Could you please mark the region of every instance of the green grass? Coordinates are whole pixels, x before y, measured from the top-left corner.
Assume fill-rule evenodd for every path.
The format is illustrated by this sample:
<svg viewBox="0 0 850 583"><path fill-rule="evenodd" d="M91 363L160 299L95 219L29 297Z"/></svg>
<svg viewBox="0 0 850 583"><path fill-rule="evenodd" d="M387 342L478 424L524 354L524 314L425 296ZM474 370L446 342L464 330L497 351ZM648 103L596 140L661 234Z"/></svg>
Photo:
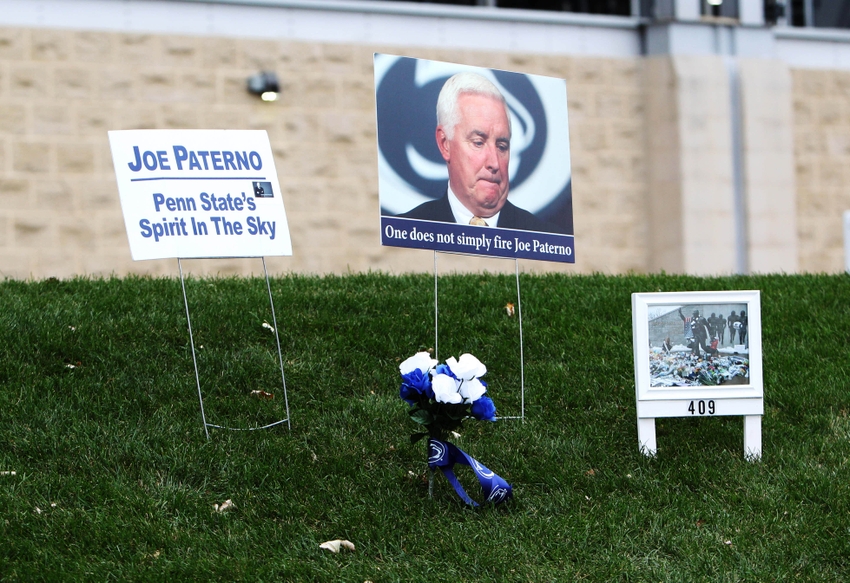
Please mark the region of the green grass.
<svg viewBox="0 0 850 583"><path fill-rule="evenodd" d="M527 421L465 424L457 444L513 484L516 499L496 508L466 509L439 475L434 498L428 500L424 441L411 447L407 437L416 430L398 396L398 361L433 345L433 281L428 275L396 277L371 274L342 277L284 277L272 281L283 350L292 426L256 432L212 431L209 442L204 437L179 280L141 278L0 283L0 470L17 474L0 476L0 580L401 581L841 581L850 578L850 399L846 346L850 331L850 277L825 275L700 278L677 276L522 276ZM658 458L646 459L637 448L629 295L633 292L761 289L765 380L762 463L743 460L743 425L741 417L658 420ZM271 318L263 279L192 279L187 282L208 421L247 428L285 417L274 337L261 323ZM440 358L471 351L487 365L490 392L502 416L520 413L517 320L506 316L504 304L516 301L513 276L459 275L440 278ZM339 537L356 543L357 551L335 555L318 549L318 544ZM474 498L480 493L473 477L461 470L458 475ZM256 388L276 393L273 401L257 401L246 396ZM237 507L228 513L214 513L213 505L231 498Z"/></svg>

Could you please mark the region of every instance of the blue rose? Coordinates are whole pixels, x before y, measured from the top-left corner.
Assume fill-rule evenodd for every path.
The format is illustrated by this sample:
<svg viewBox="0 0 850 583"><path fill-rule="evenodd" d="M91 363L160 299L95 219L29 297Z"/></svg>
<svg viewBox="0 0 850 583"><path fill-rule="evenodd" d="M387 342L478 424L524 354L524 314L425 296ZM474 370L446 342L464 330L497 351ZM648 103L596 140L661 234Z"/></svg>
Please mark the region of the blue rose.
<svg viewBox="0 0 850 583"><path fill-rule="evenodd" d="M456 380L460 380L454 373L451 369L447 364L438 364L434 374L439 374L446 375Z"/></svg>
<svg viewBox="0 0 850 583"><path fill-rule="evenodd" d="M401 377L403 381L399 393L401 398L411 405L417 404L420 396L424 395L429 398L433 398L434 394L431 385L430 374L419 369L415 369Z"/></svg>
<svg viewBox="0 0 850 583"><path fill-rule="evenodd" d="M418 394L412 386L403 383L400 387L399 394L400 398L412 406L416 404Z"/></svg>
<svg viewBox="0 0 850 583"><path fill-rule="evenodd" d="M471 406L471 413L473 417L479 420L492 421L496 421L496 408L492 400L486 396L480 396Z"/></svg>

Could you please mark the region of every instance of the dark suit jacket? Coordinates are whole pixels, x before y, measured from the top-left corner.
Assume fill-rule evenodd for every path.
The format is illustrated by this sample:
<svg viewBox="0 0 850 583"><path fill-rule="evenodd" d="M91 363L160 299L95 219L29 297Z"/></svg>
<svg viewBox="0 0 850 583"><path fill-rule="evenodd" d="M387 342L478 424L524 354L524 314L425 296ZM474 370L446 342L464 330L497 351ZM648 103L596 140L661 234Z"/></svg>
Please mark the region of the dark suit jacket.
<svg viewBox="0 0 850 583"><path fill-rule="evenodd" d="M500 212L498 223L496 227L531 231L548 232L558 232L553 226L538 218L529 212L513 205L510 201L506 201ZM408 218L453 223L455 222L447 194L438 199L424 203L403 214L397 215L402 218Z"/></svg>

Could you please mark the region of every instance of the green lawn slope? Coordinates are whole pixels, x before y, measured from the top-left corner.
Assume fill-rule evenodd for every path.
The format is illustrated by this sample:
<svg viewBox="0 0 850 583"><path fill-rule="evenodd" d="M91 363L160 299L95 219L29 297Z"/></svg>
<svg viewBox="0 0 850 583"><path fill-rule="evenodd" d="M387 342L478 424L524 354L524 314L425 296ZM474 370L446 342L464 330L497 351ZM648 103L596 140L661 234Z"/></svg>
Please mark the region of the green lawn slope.
<svg viewBox="0 0 850 583"><path fill-rule="evenodd" d="M515 499L496 508L467 509L438 475L433 499L428 499L424 441L410 446L409 435L417 430L398 396L398 362L434 345L432 277L370 274L341 277L285 277L272 280L283 352L292 425L261 431L210 430L210 440L204 436L180 285L178 280L141 278L0 283L0 581L436 581L840 581L850 579L850 395L847 346L850 335L850 277L818 275L705 278L670 276L522 276L526 398L526 421L467 422L454 442L514 485ZM658 457L649 460L637 451L630 294L636 292L761 289L764 363L763 461L744 462L742 417L667 419L658 421ZM272 321L263 279L190 279L187 284L208 421L247 428L286 417L274 336L262 323ZM440 277L440 358L471 352L487 365L489 389L501 415L520 414L520 365L517 321L503 307L517 298L513 276L455 275ZM354 542L356 551L333 554L318 548L321 542L339 538ZM472 475L461 470L458 475L474 498L480 493ZM249 397L253 389L275 393L271 401ZM236 506L221 514L213 508L228 499Z"/></svg>

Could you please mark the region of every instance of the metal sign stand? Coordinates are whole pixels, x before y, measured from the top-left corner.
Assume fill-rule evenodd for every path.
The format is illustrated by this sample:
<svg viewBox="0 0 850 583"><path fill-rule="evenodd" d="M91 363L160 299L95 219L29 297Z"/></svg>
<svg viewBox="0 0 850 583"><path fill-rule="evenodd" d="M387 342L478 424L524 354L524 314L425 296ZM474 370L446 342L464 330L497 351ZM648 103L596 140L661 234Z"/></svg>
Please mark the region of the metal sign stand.
<svg viewBox="0 0 850 583"><path fill-rule="evenodd" d="M290 416L286 388L281 348L273 300L265 258L261 256L272 314L273 325L276 341L280 367L286 414L286 418L263 426L243 428L237 428L209 423L206 418L202 393L199 378L198 366L191 322L181 259L178 257L178 264L188 327L196 380L201 412L206 437L209 441L209 427L234 431L252 431L270 428L286 422L287 428L291 430Z"/></svg>
<svg viewBox="0 0 850 583"><path fill-rule="evenodd" d="M521 305L520 284L518 264L518 259L515 258L515 267L517 294L517 309L519 329L520 361L521 383L521 416L509 416L499 417L500 420L505 419L519 419L524 420L524 352L522 326L522 316ZM434 307L435 343L434 347L435 351L434 357L439 361L438 340L438 285L437 250L434 250Z"/></svg>

